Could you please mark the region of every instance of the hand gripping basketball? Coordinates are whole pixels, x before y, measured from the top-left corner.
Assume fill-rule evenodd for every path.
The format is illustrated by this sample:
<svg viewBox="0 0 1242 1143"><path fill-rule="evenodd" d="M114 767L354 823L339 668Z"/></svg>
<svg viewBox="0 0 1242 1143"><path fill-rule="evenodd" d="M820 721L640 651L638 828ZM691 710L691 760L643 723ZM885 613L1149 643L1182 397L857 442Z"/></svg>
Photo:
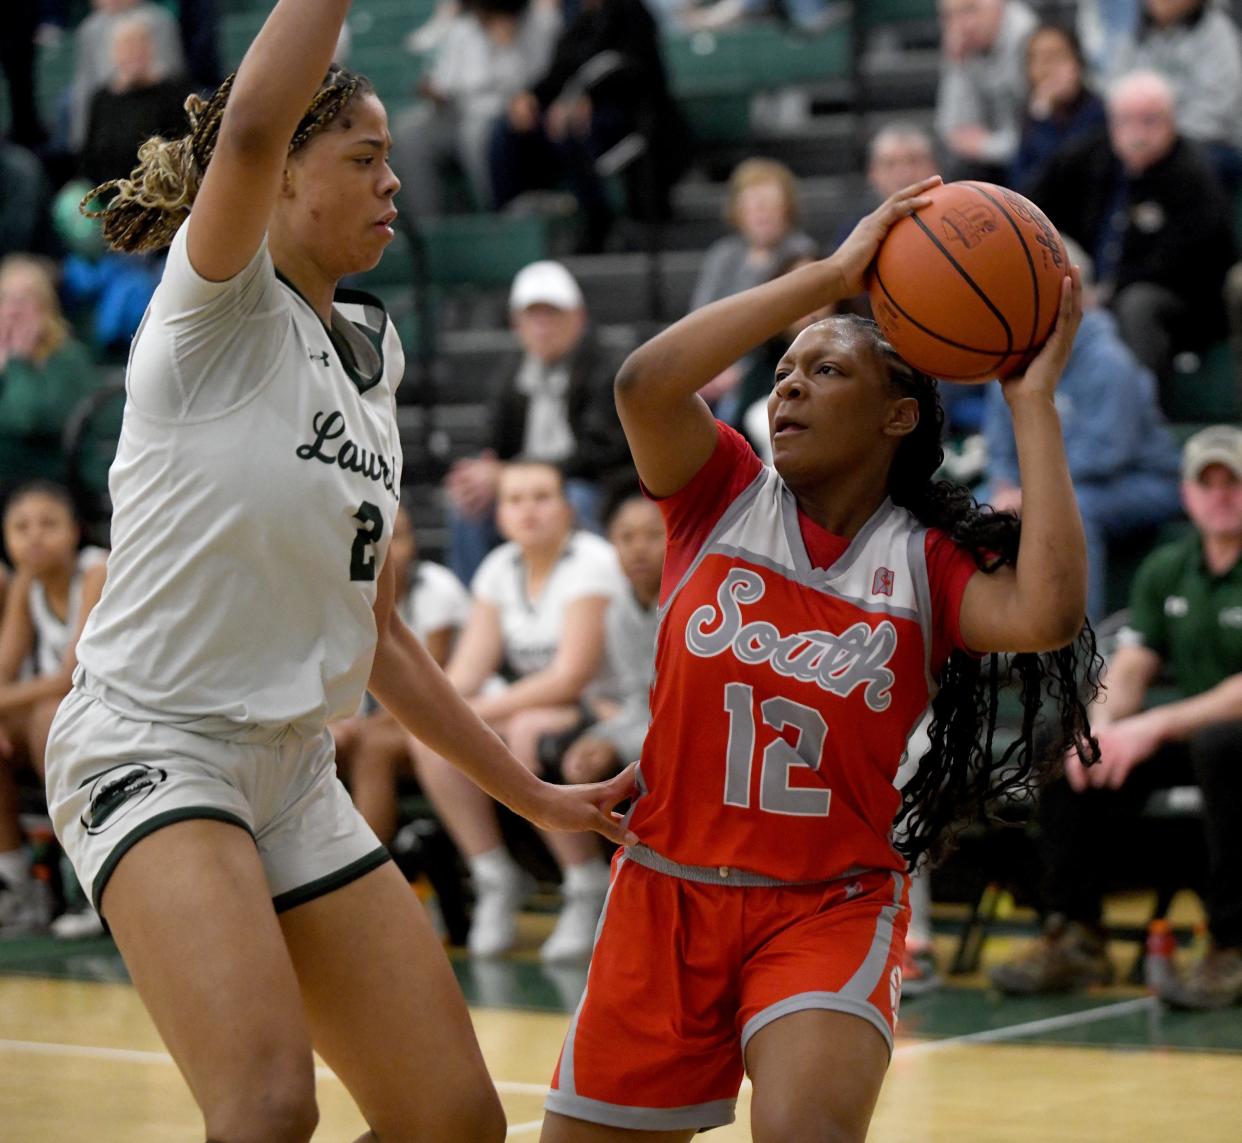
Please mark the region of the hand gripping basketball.
<svg viewBox="0 0 1242 1143"><path fill-rule="evenodd" d="M906 187L892 195L879 207L860 221L829 259L841 276L841 297L853 297L867 290L869 270L888 232L897 223L932 202L927 193L942 184L941 176L937 175Z"/></svg>
<svg viewBox="0 0 1242 1143"><path fill-rule="evenodd" d="M906 362L936 378L960 381L984 381L1022 371L1051 333L1069 260L1059 234L1039 208L1012 190L986 183L964 181L932 188L925 196L930 202L890 227L872 266L869 289L874 315L889 342Z"/></svg>

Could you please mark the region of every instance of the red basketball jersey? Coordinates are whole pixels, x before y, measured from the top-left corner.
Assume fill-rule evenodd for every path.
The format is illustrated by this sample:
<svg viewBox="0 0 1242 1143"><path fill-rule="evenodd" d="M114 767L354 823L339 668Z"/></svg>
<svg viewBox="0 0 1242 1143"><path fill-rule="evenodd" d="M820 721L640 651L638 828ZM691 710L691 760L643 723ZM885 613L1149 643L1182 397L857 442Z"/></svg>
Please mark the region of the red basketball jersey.
<svg viewBox="0 0 1242 1143"><path fill-rule="evenodd" d="M641 757L640 787L630 823L646 846L679 864L744 870L785 881L822 881L864 869L905 869L890 836L901 798L893 783L909 739L935 692L933 646L943 655L956 643L957 609L974 561L957 549L939 562L937 600L949 600L939 621L950 633L935 639L926 527L887 500L827 568L814 566L794 498L774 469L761 465L738 435L721 425L721 442L706 471L664 504L671 533L652 694L652 722ZM721 476L728 489L722 514L711 508L700 527L686 528L686 496L719 500Z"/></svg>

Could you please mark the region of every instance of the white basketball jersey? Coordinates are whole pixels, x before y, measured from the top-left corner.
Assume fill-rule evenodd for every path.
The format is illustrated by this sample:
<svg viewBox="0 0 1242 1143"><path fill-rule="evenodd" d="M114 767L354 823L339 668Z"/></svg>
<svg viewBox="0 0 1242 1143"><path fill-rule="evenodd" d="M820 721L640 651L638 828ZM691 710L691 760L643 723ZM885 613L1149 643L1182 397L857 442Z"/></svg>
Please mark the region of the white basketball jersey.
<svg viewBox="0 0 1242 1143"><path fill-rule="evenodd" d="M81 617L81 602L82 582L85 571L106 562L107 554L102 548L87 546L77 554L75 569L70 581L68 608L63 620L50 606L42 583L37 580L31 581L28 598L28 612L35 633L34 670L36 675L52 675L60 670Z"/></svg>
<svg viewBox="0 0 1242 1143"><path fill-rule="evenodd" d="M133 343L127 375L127 398L119 447L110 475L113 548L105 590L79 643L80 686L121 708L137 707L137 717L191 724L209 734L240 726L286 727L312 734L329 719L355 712L369 675L377 637L372 608L398 502L402 466L393 397L405 366L399 340L377 299L338 290L331 333L292 286L277 277L265 245L246 269L225 284L200 279L188 261L183 226L170 250L164 277Z"/></svg>

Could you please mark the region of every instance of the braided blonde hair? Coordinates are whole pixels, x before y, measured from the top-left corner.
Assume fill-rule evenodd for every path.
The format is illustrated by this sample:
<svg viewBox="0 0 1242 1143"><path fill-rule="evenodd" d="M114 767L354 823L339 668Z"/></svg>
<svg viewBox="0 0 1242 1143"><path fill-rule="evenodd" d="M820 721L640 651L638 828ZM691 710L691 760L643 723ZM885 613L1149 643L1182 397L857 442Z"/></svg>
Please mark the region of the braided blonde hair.
<svg viewBox="0 0 1242 1143"><path fill-rule="evenodd" d="M138 164L127 178L113 179L94 188L82 200L78 208L88 218L101 218L104 241L114 250L131 253L153 252L167 247L191 210L217 142L219 129L235 78L237 73L230 74L207 101L192 93L184 103L190 131L174 141L155 136L148 139L138 149ZM358 95L375 93L368 79L333 65L294 132L288 150L291 155L331 124ZM97 208L95 199L111 196L105 204Z"/></svg>

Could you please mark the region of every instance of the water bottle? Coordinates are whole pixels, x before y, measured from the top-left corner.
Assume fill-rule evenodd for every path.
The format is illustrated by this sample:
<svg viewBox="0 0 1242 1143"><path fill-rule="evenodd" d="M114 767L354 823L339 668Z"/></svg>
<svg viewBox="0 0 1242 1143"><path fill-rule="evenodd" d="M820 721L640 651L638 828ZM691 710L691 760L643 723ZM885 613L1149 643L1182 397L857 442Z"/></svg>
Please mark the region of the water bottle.
<svg viewBox="0 0 1242 1143"><path fill-rule="evenodd" d="M1162 917L1151 921L1148 928L1144 961L1144 977L1147 989L1158 996L1167 995L1178 980L1177 970L1173 959L1176 941L1168 921Z"/></svg>

